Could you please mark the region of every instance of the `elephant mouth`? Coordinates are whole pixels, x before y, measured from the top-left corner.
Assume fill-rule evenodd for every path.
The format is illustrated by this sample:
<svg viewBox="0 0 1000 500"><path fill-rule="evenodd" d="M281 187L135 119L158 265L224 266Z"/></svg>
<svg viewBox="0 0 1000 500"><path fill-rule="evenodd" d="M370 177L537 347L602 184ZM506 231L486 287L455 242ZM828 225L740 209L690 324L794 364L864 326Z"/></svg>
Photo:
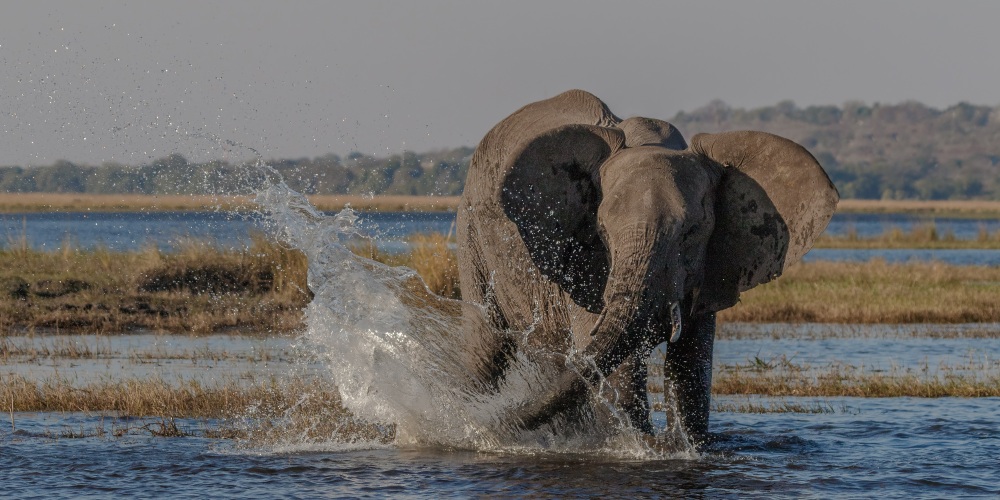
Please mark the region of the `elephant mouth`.
<svg viewBox="0 0 1000 500"><path fill-rule="evenodd" d="M683 316L680 302L674 302L669 305L668 312L669 316L669 325L671 333L668 339L670 343L676 343L681 337L683 330ZM589 334L589 338L597 337L608 314L608 310L604 308L597 319Z"/></svg>
<svg viewBox="0 0 1000 500"><path fill-rule="evenodd" d="M679 302L672 302L669 308L670 324L672 331L668 341L671 343L675 343L680 339L683 329L681 309Z"/></svg>

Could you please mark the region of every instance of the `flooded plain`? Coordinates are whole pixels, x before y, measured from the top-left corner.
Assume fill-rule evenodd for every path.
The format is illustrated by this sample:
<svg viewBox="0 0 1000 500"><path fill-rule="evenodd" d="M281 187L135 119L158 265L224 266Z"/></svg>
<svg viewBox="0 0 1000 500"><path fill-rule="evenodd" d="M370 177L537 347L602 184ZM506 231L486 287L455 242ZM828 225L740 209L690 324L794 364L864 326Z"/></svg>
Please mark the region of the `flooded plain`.
<svg viewBox="0 0 1000 500"><path fill-rule="evenodd" d="M881 496L886 497L989 497L1000 493L1000 398L887 398L715 395L710 439L693 454L626 458L601 453L481 451L441 446L410 446L339 440L296 442L294 436L266 447L250 446L219 434L234 422L227 419L173 419L179 431L174 438L157 435L163 420L128 417L109 413L10 413L0 427L0 482L6 495L83 498L113 495L357 497L391 495L395 497L541 496L764 495L775 497ZM78 384L129 377L216 381L286 376L322 366L297 339L219 335L195 337L150 335L78 336L41 335L4 338L2 376L21 375L35 380L61 376ZM724 324L716 345L715 373L765 366L780 360L821 371L832 365L849 365L876 373L919 373L926 377L950 376L995 377L1000 371L1000 343L995 338L999 325L918 326L757 325ZM654 421L664 427L665 414L656 411Z"/></svg>
<svg viewBox="0 0 1000 500"><path fill-rule="evenodd" d="M200 390L266 383L274 394L287 388L293 400L286 412L309 412L309 394L297 400L293 390L337 391L343 405L364 422L376 422L376 438L357 431L344 439L343 426L325 413L306 415L310 433L299 432L300 418L260 418L267 402L242 402L219 418L144 417L105 411L14 412L12 395L0 405L10 408L0 428L0 482L6 495L85 498L115 495L348 497L599 496L826 497L987 497L1000 495L1000 397L878 397L857 382L874 378L908 384L960 383L989 395L1000 381L1000 325L721 325L714 359L716 380L709 440L696 445L660 446L678 435L668 423L661 394L652 394L657 441L651 446L618 420L591 419L529 432L516 428L503 414L545 388L546 373L526 359L513 357L504 386L493 395L461 389L468 374L454 361L470 354L462 341L462 314L476 314L476 306L427 295L410 270L385 267L352 254L344 242L364 230L391 244L414 232L449 232L453 214L387 216L379 221L347 210L334 216L318 212L285 185L273 185L257 194L267 211L253 219L220 214L85 215L86 223L60 215L6 216L7 232L43 249L71 241L79 246L118 245L102 229L121 232L123 249L164 244L189 236L168 228L200 228L219 241L238 245L258 224L309 259L309 288L316 296L306 310L306 329L295 337L167 336L141 332L123 336L57 335L52 332L0 337L0 381L6 387L54 384L72 400L96 386L154 380ZM821 385L830 381L856 384L849 397ZM768 384L793 377L798 385L770 394ZM599 410L609 399L597 391L587 404ZM765 381L764 390L740 390L740 382ZM657 366L651 363L651 383L656 384Z"/></svg>

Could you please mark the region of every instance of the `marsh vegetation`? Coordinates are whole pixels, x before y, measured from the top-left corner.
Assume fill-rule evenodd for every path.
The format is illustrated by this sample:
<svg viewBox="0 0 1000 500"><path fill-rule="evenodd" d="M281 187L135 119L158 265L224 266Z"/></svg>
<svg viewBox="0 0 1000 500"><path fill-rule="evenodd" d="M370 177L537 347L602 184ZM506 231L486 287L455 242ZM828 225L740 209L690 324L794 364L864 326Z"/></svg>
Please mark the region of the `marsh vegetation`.
<svg viewBox="0 0 1000 500"><path fill-rule="evenodd" d="M258 235L246 249L225 249L206 241L188 241L171 253L150 246L140 251L83 250L67 245L56 251L32 250L25 240L13 241L0 252L0 335L40 329L63 332L116 333L140 330L201 334L230 331L261 334L293 332L302 327L302 311L311 298L306 279L306 259L301 253ZM1000 270L994 266L956 266L933 262L889 263L877 259L869 262L811 262L795 264L778 280L746 292L738 305L719 314L722 322L909 323L987 323L1000 321ZM353 251L374 260L415 269L433 293L453 298L461 297L452 239L442 234L417 234L408 239L410 251L401 253L384 252L370 243L355 243ZM886 241L926 241L927 228L918 227L911 232L853 241L873 245ZM853 237L826 238L821 243L849 244ZM1000 237L988 234L982 245L1000 245Z"/></svg>
<svg viewBox="0 0 1000 500"><path fill-rule="evenodd" d="M188 241L169 252L150 247L135 252L76 248L67 244L54 251L35 250L23 239L9 239L0 254L0 361L5 365L59 366L116 359L122 364L117 375L89 379L10 370L0 373L0 402L15 427L17 412L81 412L108 416L90 428L52 429L52 438L135 435L184 436L193 433L257 443L279 443L291 433L306 440L336 436L348 440L391 441L394 429L356 420L341 404L336 388L317 382L316 374L292 372L279 376L251 367L291 361L293 354L263 349L251 353L215 348L180 350L146 346L122 350L100 339L105 335L142 332L191 335L232 334L255 337L292 336L303 327L303 310L311 298L306 279L306 260L302 254L258 234L245 249L226 249L210 241ZM740 304L720 314L719 341L790 336L774 323L828 323L830 327L799 331L791 336L814 339L861 338L882 335L905 342L909 338L995 338L999 333L988 325L1000 322L1000 269L988 266L954 266L933 262L890 263L878 260L861 263L810 262L793 265L781 279L745 293ZM745 361L724 363L716 369L714 411L746 413L830 413L850 411L827 397L1000 397L1000 366L988 359L959 363L877 369L840 360L810 364L785 358L763 359L750 356ZM353 245L353 252L380 262L414 268L433 293L454 298L461 297L452 237L440 233L410 236L406 253L387 252L363 240ZM1000 248L1000 235L983 232L974 240L959 240L938 233L932 224L905 231L895 229L867 239L853 233L821 239L818 246L840 248L930 247ZM217 372L211 381L185 374L143 375L135 368L150 365L161 366L165 359L196 366L238 366L246 372ZM53 334L98 334L95 341L81 342ZM176 423L181 419L204 419L199 431ZM951 327L922 328L914 323L955 324ZM884 324L886 332L868 327L863 324Z"/></svg>

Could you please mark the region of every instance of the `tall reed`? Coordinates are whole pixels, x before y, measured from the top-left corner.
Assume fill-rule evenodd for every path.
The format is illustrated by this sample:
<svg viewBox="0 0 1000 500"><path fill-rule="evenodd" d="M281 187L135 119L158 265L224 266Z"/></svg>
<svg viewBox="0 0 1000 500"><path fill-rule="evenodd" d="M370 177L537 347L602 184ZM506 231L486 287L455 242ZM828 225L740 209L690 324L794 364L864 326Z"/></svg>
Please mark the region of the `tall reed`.
<svg viewBox="0 0 1000 500"><path fill-rule="evenodd" d="M1000 268L992 266L953 266L938 262L893 264L880 260L859 263L839 262L822 262L800 263L791 267L778 279L743 293L739 304L718 314L721 321L744 322L899 323L988 323L1000 321Z"/></svg>

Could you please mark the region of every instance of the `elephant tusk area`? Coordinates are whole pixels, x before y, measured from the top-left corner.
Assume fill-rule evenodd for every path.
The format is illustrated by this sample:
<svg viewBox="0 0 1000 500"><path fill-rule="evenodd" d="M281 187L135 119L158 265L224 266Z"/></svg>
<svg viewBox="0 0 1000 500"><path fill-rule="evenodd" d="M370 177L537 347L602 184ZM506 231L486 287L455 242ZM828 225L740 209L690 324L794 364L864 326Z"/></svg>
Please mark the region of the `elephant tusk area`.
<svg viewBox="0 0 1000 500"><path fill-rule="evenodd" d="M672 328L672 333L669 340L670 343L674 343L679 340L682 332L682 317L679 303L676 302L671 304L670 309L670 320Z"/></svg>

